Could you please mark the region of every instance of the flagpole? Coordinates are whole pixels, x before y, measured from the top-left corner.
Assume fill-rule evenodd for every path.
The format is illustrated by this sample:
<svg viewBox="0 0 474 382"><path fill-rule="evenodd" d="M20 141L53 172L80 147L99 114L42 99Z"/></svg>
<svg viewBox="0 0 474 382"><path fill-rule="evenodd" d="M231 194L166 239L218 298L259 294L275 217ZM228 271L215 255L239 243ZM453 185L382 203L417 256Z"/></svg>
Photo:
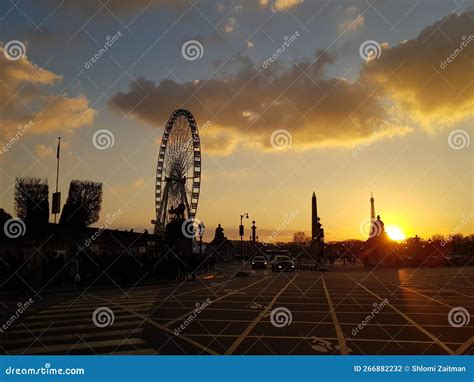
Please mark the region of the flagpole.
<svg viewBox="0 0 474 382"><path fill-rule="evenodd" d="M60 145L61 137L58 137L57 156L57 165L56 184L56 188L55 192L58 193L58 182L59 176L60 158ZM57 217L57 213L55 213L54 216L54 223L56 224Z"/></svg>

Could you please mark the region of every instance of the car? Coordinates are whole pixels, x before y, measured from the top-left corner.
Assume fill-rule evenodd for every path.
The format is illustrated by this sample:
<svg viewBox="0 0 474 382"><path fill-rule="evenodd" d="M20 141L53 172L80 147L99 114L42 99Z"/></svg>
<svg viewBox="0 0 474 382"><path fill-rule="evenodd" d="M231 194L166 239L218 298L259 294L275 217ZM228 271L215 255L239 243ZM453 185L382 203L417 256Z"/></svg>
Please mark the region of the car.
<svg viewBox="0 0 474 382"><path fill-rule="evenodd" d="M266 269L267 263L266 258L263 256L254 256L251 263L252 265L252 269L254 269L261 268Z"/></svg>
<svg viewBox="0 0 474 382"><path fill-rule="evenodd" d="M288 250L272 249L273 250L269 250L265 251L265 255L268 259L272 260L277 256L281 255L282 256L290 256L290 252Z"/></svg>
<svg viewBox="0 0 474 382"><path fill-rule="evenodd" d="M275 256L272 262L272 271L276 272L279 271L294 271L295 268L294 263L290 258L291 257L279 255Z"/></svg>

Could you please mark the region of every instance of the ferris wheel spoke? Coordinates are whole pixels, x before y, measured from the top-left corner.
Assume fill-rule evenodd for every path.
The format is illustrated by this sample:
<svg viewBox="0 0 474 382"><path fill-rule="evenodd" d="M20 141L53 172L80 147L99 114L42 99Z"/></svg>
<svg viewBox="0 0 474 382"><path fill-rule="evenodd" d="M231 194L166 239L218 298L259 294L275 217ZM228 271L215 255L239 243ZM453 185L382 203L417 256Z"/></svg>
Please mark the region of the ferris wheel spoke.
<svg viewBox="0 0 474 382"><path fill-rule="evenodd" d="M172 113L165 128L159 155L156 188L156 208L158 229L163 229L170 219L168 210L172 207L177 207L180 203L184 203L188 216L194 216L196 211L200 188L200 176L201 158L200 154L199 133L194 118L190 112L182 109L178 109Z"/></svg>

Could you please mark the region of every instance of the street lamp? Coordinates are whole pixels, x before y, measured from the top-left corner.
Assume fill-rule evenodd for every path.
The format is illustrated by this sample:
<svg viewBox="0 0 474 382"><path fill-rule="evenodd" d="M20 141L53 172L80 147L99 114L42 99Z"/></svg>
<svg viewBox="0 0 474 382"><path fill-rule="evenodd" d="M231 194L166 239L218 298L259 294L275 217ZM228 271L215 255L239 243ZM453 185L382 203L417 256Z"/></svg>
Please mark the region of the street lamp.
<svg viewBox="0 0 474 382"><path fill-rule="evenodd" d="M248 213L244 213L240 215L240 220L239 233L241 240L240 253L241 261L243 258L243 240L244 232L243 219L245 216L248 220L249 217Z"/></svg>
<svg viewBox="0 0 474 382"><path fill-rule="evenodd" d="M255 252L256 232L256 228L257 228L255 224L255 220L253 220L252 223L252 228L251 226L252 232L251 238L252 242L252 255L255 256Z"/></svg>

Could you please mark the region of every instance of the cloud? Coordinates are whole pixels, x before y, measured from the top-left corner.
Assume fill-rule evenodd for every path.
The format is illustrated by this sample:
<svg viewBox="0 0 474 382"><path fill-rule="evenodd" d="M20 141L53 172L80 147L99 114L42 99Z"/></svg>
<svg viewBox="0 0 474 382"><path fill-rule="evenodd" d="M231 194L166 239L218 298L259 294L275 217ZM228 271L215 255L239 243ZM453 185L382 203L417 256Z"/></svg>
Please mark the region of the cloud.
<svg viewBox="0 0 474 382"><path fill-rule="evenodd" d="M170 80L163 80L159 83L139 78L138 83L132 83L129 92L118 92L112 99L112 105L155 126L162 126L175 108L183 107L192 111L198 121L212 121L203 137L203 148L228 153L239 144L271 148L270 138L273 131L279 129L287 129L292 135L294 148L342 144L363 139L370 135L375 127L381 124L387 117L383 107L379 105L376 98L371 96L369 89L342 79L326 79L323 74L325 65L333 62L333 58L326 54L320 54L318 59L312 64L305 62L293 65L289 71L280 72L271 68L264 70L250 67L247 62L239 73L230 77L226 81L214 79L181 83Z"/></svg>
<svg viewBox="0 0 474 382"><path fill-rule="evenodd" d="M35 153L39 156L43 156L50 157L54 155L55 156L56 154L57 146L47 146L43 144L38 144L34 146L35 150ZM63 140L61 142L61 154L70 147L69 143Z"/></svg>
<svg viewBox="0 0 474 382"><path fill-rule="evenodd" d="M43 144L39 144L35 146L35 153L39 156L44 156L49 157L54 155L54 151L52 147L50 146L46 146Z"/></svg>
<svg viewBox="0 0 474 382"><path fill-rule="evenodd" d="M294 63L284 71L275 63L265 70L254 67L248 57L239 56L231 65L240 64L241 70L220 78L180 83L166 79L158 83L140 78L127 92L119 92L112 99L112 105L154 126L162 127L174 109L183 108L191 110L198 122L210 120L212 124L203 135L203 150L227 154L239 145L255 148L272 149L270 138L277 129L287 130L291 136L291 149L331 146L352 146L370 141L404 135L412 131L416 123L432 130L432 123L448 124L472 116L473 105L472 56L474 41L444 70L440 69L440 62L456 48L464 35L469 35L471 16L453 14L422 31L418 37L393 47L383 44L380 58L362 62L359 77L353 82L338 78L327 78L325 68L335 62L335 57L327 53L317 53L315 61Z"/></svg>
<svg viewBox="0 0 474 382"><path fill-rule="evenodd" d="M225 31L223 32L229 33L233 32L236 26L236 19L233 17L229 17L223 29Z"/></svg>
<svg viewBox="0 0 474 382"><path fill-rule="evenodd" d="M472 116L474 108L474 87L472 63L474 62L474 33L472 21L474 17L474 10L460 14L452 13L432 25L425 28L416 38L405 41L396 46L383 48L379 58L367 62L363 67L360 74L360 81L366 86L377 88L377 94L390 100L400 105L401 109L417 122L427 129L431 130L461 121ZM443 70L443 62L450 56L454 57L449 64L447 61Z"/></svg>
<svg viewBox="0 0 474 382"><path fill-rule="evenodd" d="M358 30L364 26L364 24L365 20L363 15L359 15L354 19L349 19L345 20L341 23L338 26L338 31L339 33L346 32L354 32Z"/></svg>
<svg viewBox="0 0 474 382"><path fill-rule="evenodd" d="M272 5L272 10L277 11L282 11L290 9L304 2L304 0L276 0Z"/></svg>
<svg viewBox="0 0 474 382"><path fill-rule="evenodd" d="M26 124L31 120L34 124L28 132L32 134L42 134L60 131L69 131L92 124L96 111L89 107L89 102L85 96L70 97L63 94L53 94L50 89L56 83L62 80L62 76L37 66L26 57L13 61L8 60L4 54L3 47L0 46L0 103L1 107L0 128L0 140L10 139L16 132L17 126Z"/></svg>
<svg viewBox="0 0 474 382"><path fill-rule="evenodd" d="M303 1L305 0L271 0L273 1L267 0L258 0L258 5L259 3L260 8L264 9L269 8L274 12L279 12L290 9L299 5L305 2Z"/></svg>
<svg viewBox="0 0 474 382"><path fill-rule="evenodd" d="M110 13L129 14L149 8L150 9L161 7L178 8L189 6L189 0L109 0L105 1L91 0L70 0L66 1L62 0L47 0L51 7L61 7L75 10L78 9L88 12L96 12L102 9L106 13L113 17Z"/></svg>
<svg viewBox="0 0 474 382"><path fill-rule="evenodd" d="M190 7L191 3L190 0L109 0L105 1L93 0L44 0L50 10L57 9L68 11L75 11L79 10L88 15L98 13L102 16L112 17L133 15L147 10L162 9L173 9L180 11ZM234 7L232 2L217 2L213 7L219 14L231 8L235 13L245 9L250 10L257 8L264 9L269 9L274 12L280 12L294 8L299 5L304 3L304 0L254 0L245 2Z"/></svg>

